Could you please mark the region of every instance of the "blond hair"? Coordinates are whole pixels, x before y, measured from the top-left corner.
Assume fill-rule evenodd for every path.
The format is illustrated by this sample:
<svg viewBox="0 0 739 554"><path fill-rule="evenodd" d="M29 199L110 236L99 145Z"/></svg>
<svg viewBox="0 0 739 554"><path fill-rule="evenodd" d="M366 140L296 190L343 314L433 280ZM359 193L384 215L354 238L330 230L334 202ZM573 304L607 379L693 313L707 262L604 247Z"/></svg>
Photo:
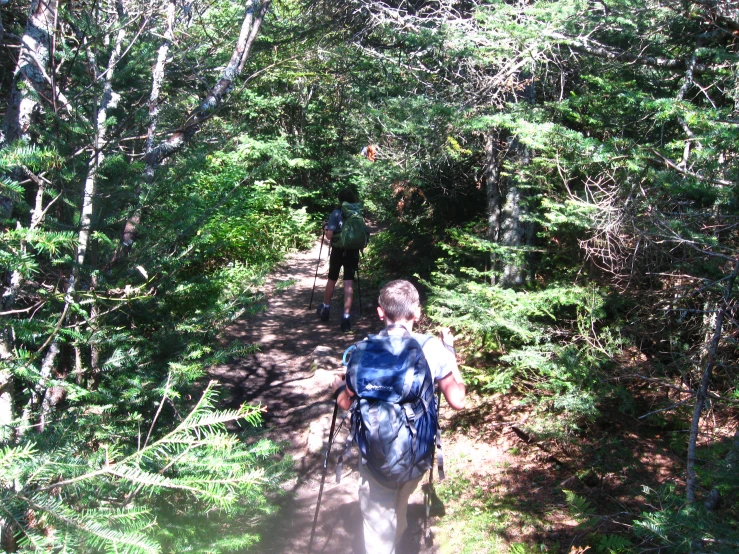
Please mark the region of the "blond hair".
<svg viewBox="0 0 739 554"><path fill-rule="evenodd" d="M405 280L393 280L385 285L381 290L379 295L378 302L388 320L392 322L400 320L411 320L416 316L416 312L420 305L420 299L418 291L413 284Z"/></svg>

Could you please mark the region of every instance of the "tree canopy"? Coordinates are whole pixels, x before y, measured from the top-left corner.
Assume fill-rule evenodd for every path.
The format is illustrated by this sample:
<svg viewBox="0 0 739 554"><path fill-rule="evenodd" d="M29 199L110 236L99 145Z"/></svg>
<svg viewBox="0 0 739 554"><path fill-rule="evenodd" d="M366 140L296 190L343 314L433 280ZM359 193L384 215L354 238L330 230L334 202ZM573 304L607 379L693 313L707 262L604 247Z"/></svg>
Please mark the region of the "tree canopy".
<svg viewBox="0 0 739 554"><path fill-rule="evenodd" d="M658 492L662 501L612 518L624 531L582 533L582 544L601 552L692 551L733 552L739 543L736 495L739 441L735 432L739 382L736 371L739 180L739 7L719 0L469 0L464 2L233 0L193 1L0 2L0 275L0 536L4 551L227 552L259 543L258 527L234 524L274 510L270 497L288 470L272 443L254 439L258 409L218 410L216 387L203 384L208 366L253 351L254 345L219 343L228 324L258 310L263 277L291 250L308 247L339 189L352 186L387 230L374 237L365 258L371 282L414 274L428 297L430 321L452 326L462 338L465 374L481 399L503 393L530 407L526 431L540 439L575 445L612 410L669 429L684 467L684 486ZM168 501L192 498L192 510L218 512L211 525L229 531L211 546L186 518L167 511ZM567 499L582 521L605 521L573 493ZM374 161L358 154L369 144L377 150ZM226 431L234 420L250 424L241 432ZM704 501L724 497L720 513Z"/></svg>

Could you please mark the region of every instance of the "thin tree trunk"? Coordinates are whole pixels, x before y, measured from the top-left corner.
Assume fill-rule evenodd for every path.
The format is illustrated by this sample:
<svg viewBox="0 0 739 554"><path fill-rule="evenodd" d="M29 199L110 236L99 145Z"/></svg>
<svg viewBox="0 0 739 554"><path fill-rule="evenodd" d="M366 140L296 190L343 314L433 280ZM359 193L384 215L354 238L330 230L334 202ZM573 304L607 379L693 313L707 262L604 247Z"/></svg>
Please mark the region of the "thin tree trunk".
<svg viewBox="0 0 739 554"><path fill-rule="evenodd" d="M727 282L724 296L721 303L721 307L716 317L714 333L710 343L707 348L705 366L699 387L696 393L696 401L691 424L688 447L686 497L688 503L695 503L696 478L695 471L697 440L701 415L704 408L711 379L713 367L715 366L717 353L722 335L723 320L730 305L730 300L736 278L739 273L739 257L735 263L735 267Z"/></svg>
<svg viewBox="0 0 739 554"><path fill-rule="evenodd" d="M166 14L166 28L164 34L164 40L159 49L156 63L152 72L152 87L149 102L149 123L145 148L145 153L147 161L144 176L144 187L139 187L137 191L138 200L134 212L127 220L125 224L120 248L114 253L113 264L117 261L121 254L128 254L136 238L141 218L141 212L144 201L144 197L154 180L157 164L150 160L148 156L155 148L155 135L157 127L160 108L160 93L165 74L168 55L174 35L174 26L176 5L174 0L168 0Z"/></svg>
<svg viewBox="0 0 739 554"><path fill-rule="evenodd" d="M25 31L21 41L21 47L14 75L4 120L0 134L0 147L18 140L29 140L33 114L40 109L39 97L49 99L50 95L47 84L45 67L49 64L49 58L56 17L57 4L56 0L34 0L31 4ZM12 308L23 281L19 271L12 271L10 286L5 289L0 305L0 309L4 311ZM11 211L14 203L9 198L3 197ZM16 170L20 174L21 168Z"/></svg>
<svg viewBox="0 0 739 554"><path fill-rule="evenodd" d="M39 419L38 431L41 432L45 429L46 420L51 409L51 404L49 398L49 391L48 382L51 378L54 371L56 360L60 351L60 346L58 341L53 341L41 367L41 379L36 387L37 391L35 401L41 403L41 409Z"/></svg>
<svg viewBox="0 0 739 554"><path fill-rule="evenodd" d="M0 370L0 443L7 443L12 437L12 433L11 424L14 418L14 381L12 373L7 370ZM0 341L0 359L6 359L10 357L11 353L8 349L5 341Z"/></svg>
<svg viewBox="0 0 739 554"><path fill-rule="evenodd" d="M117 23L120 27L117 32L113 48L104 75L104 85L95 120L96 124L93 148L93 153L88 163L88 173L84 184L76 264L68 284L66 299L67 305L74 301L74 296L81 269L83 267L89 246L92 227L99 168L104 159L103 147L105 143L107 132L106 123L109 109L116 107L120 96L113 91L112 82L115 69L121 57L126 30L123 24L125 15L121 0L117 4ZM94 53L89 52L96 78L100 76L97 66L97 61L94 57ZM97 368L91 366L93 374ZM93 352L97 346L92 345Z"/></svg>
<svg viewBox="0 0 739 554"><path fill-rule="evenodd" d="M77 385L81 387L84 386L84 382L85 372L82 357L82 352L79 344L75 344L74 349L75 371L74 369L75 377L75 381ZM74 329L79 333L79 325Z"/></svg>
<svg viewBox="0 0 739 554"><path fill-rule="evenodd" d="M150 100L150 131L147 135L146 153L144 158L146 165L144 182L147 187L153 182L156 169L165 159L181 150L198 130L203 122L220 106L230 90L233 83L243 70L251 49L272 0L263 0L257 5L257 0L246 0L245 13L237 43L229 63L224 70L221 77L195 111L189 116L185 125L172 133L166 140L155 147L153 143L153 133L152 129L156 129L158 109L152 113L153 100L158 98L158 87L164 74L164 58L159 57L153 73L153 82ZM140 192L138 204L134 212L126 221L119 251L114 255L113 262L117 261L120 256L129 252L136 238L142 218L143 197ZM168 49L171 38L165 37L165 42L160 49L160 56L163 47ZM160 59L162 65L159 73Z"/></svg>
<svg viewBox="0 0 739 554"><path fill-rule="evenodd" d="M55 333L65 321L70 305L74 303L77 284L88 250L93 222L93 213L99 168L104 158L103 147L105 143L107 114L109 109L116 106L119 96L113 91L112 84L113 74L121 56L126 30L123 25L124 17L122 2L117 3L117 23L120 27L116 33L114 44L105 73L100 73L97 67L94 51L87 52L96 78L104 77L103 91L96 112L93 152L88 163L88 172L84 184L76 260L76 264L68 280L65 297L65 305ZM45 381L50 375L60 348L57 337L50 337L51 344L42 361L42 375L45 371L48 375L39 387L45 386ZM40 423L42 430L51 405L47 401L42 407ZM48 390L36 390L41 399L46 399Z"/></svg>
<svg viewBox="0 0 739 554"><path fill-rule="evenodd" d="M239 37L230 61L222 73L221 77L198 107L189 117L185 125L171 134L168 139L149 152L145 158L147 163L158 165L168 157L182 149L185 145L199 129L201 125L214 111L220 105L228 93L233 82L241 72L269 7L271 0L263 0L257 9L255 5L255 0L246 0L246 10Z"/></svg>
<svg viewBox="0 0 739 554"><path fill-rule="evenodd" d="M503 158L508 155L516 158L524 165L529 163L527 151L514 136L509 138L505 150L500 147L503 139L499 131L491 131L486 138L485 151L486 155L485 176L487 191L487 214L488 218L487 235L488 239L512 250L520 248L529 242L531 235L526 228L529 224L525 221L526 207L521 189L513 178L503 176L502 169ZM504 286L520 286L525 281L524 260L520 259L502 261L493 253L490 260L492 269L503 274L499 282Z"/></svg>
<svg viewBox="0 0 739 554"><path fill-rule="evenodd" d="M697 60L697 48L700 47L700 39L696 49L693 51L682 85L677 94L676 100L683 101L685 95L693 85L694 81L694 73ZM684 131L687 137L685 141L682 159L677 168L683 169L687 168L689 158L692 147L695 140L695 136L684 117L678 114L678 120Z"/></svg>
<svg viewBox="0 0 739 554"><path fill-rule="evenodd" d="M121 56L123 41L125 37L126 30L123 24L122 12L119 16L118 21L121 26L117 32L113 50L109 59L108 66L105 72L103 91L95 120L95 134L93 146L93 153L88 163L88 171L84 186L82 206L80 218L80 229L78 237L77 262L78 269L84 264L93 223L93 213L99 168L104 159L103 148L107 131L106 124L108 109L116 107L120 96L112 90L112 80L115 68Z"/></svg>
<svg viewBox="0 0 739 554"><path fill-rule="evenodd" d="M525 233L523 217L525 209L522 203L522 196L520 188L513 182L509 182L502 211L503 212L500 241L502 245L515 249L524 246ZM518 286L524 284L525 276L522 259L514 260L504 263L502 282L503 286Z"/></svg>
<svg viewBox="0 0 739 554"><path fill-rule="evenodd" d="M0 0L0 44L1 46L4 42L4 27L2 23L2 7L9 3L9 0Z"/></svg>
<svg viewBox="0 0 739 554"><path fill-rule="evenodd" d="M486 136L485 149L485 170L484 177L487 195L487 215L488 219L487 232L487 239L495 243L499 241L501 228L502 206L501 157L500 143L501 139L500 132L492 129ZM495 275L499 262L497 255L491 252L490 257L490 263L491 275ZM491 276L491 284L495 283L495 278Z"/></svg>

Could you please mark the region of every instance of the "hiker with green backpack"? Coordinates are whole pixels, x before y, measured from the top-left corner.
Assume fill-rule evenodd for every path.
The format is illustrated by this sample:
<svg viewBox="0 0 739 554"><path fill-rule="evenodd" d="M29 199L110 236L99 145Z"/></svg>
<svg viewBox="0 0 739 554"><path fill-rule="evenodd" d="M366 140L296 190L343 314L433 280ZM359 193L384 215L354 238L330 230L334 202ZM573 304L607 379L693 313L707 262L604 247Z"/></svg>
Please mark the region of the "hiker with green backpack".
<svg viewBox="0 0 739 554"><path fill-rule="evenodd" d="M465 405L466 389L457 365L453 344L454 338L449 329L441 329L441 338L412 332L413 326L420 319L421 311L418 291L409 281L395 280L385 285L380 292L377 313L386 325L384 330L350 347L344 355L344 362L347 367L345 381L337 377L334 383L338 407L352 412L348 447L353 440L360 450L360 478L359 497L363 520L364 541L366 554L393 554L407 526L406 516L408 501L425 472L432 468L435 448L441 477L440 436L437 399L434 390L435 383L453 410L462 410ZM340 465L337 469L337 478L341 471Z"/></svg>
<svg viewBox="0 0 739 554"><path fill-rule="evenodd" d="M350 188L344 188L339 192L338 197L340 207L332 211L324 228L324 236L330 243L332 247L329 259L329 272L322 305L318 306L317 313L321 321L328 321L330 313L330 303L341 268L344 268L343 282L344 290L344 307L340 327L342 332L351 331L350 314L353 296L353 281L358 268L360 250L367 246L369 233L362 214L363 206L359 201L356 193Z"/></svg>

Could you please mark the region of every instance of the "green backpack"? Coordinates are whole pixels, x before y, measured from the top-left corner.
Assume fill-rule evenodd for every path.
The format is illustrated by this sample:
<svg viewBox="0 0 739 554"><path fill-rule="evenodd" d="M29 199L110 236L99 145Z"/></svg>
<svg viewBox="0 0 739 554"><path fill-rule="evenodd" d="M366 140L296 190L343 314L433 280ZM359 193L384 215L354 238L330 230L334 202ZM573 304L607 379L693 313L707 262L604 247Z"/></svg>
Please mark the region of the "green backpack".
<svg viewBox="0 0 739 554"><path fill-rule="evenodd" d="M360 250L366 247L369 239L369 232L362 214L362 204L343 202L341 208L342 210L343 222L340 232L335 236L332 242L333 246L344 249L356 250Z"/></svg>

